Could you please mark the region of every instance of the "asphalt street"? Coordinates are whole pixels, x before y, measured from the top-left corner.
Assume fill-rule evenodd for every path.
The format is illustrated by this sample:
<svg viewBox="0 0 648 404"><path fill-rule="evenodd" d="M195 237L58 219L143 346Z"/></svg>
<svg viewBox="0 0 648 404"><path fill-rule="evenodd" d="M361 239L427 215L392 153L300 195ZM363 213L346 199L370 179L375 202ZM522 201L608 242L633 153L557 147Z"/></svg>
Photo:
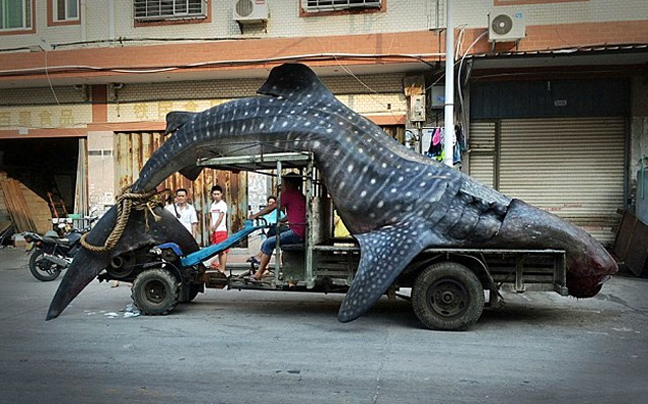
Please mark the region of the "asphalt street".
<svg viewBox="0 0 648 404"><path fill-rule="evenodd" d="M343 296L300 293L209 290L190 304L181 305L167 317L124 317L124 308L131 302L129 286L112 287L106 283L92 282L58 319L45 322L46 311L60 280L44 283L32 278L27 268L27 256L19 249L0 249L0 403L458 403L648 403L648 280L617 276L607 283L596 298L580 300L561 297L554 293L505 294L506 304L502 309L485 311L478 324L467 332L442 332L423 329L406 301L381 300L366 316L347 324L338 323L336 315Z"/></svg>

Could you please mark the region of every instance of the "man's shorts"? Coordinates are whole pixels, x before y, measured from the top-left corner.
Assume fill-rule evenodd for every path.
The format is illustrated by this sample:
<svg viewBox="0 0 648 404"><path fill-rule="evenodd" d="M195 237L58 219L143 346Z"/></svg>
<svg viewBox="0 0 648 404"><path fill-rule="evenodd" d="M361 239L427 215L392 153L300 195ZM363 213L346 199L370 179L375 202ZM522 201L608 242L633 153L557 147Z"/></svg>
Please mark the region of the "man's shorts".
<svg viewBox="0 0 648 404"><path fill-rule="evenodd" d="M215 244L220 243L224 241L228 238L228 234L227 231L217 231L212 234L211 241L211 245ZM224 253L229 253L230 248L222 252Z"/></svg>

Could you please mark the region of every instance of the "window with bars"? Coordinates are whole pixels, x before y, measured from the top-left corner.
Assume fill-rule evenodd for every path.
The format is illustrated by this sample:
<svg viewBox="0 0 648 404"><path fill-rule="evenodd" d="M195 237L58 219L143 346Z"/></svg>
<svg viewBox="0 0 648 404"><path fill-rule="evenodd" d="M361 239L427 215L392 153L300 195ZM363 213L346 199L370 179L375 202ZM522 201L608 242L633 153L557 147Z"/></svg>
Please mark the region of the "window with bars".
<svg viewBox="0 0 648 404"><path fill-rule="evenodd" d="M303 9L307 12L337 11L344 10L367 9L380 9L382 0L302 0Z"/></svg>
<svg viewBox="0 0 648 404"><path fill-rule="evenodd" d="M32 27L32 17L31 4L32 0L0 0L0 30L15 30L28 29Z"/></svg>
<svg viewBox="0 0 648 404"><path fill-rule="evenodd" d="M134 0L134 18L139 21L146 21L172 19L203 18L206 16L206 0Z"/></svg>
<svg viewBox="0 0 648 404"><path fill-rule="evenodd" d="M74 21L79 20L79 0L53 0L54 4L53 11L53 20L58 22L63 21Z"/></svg>

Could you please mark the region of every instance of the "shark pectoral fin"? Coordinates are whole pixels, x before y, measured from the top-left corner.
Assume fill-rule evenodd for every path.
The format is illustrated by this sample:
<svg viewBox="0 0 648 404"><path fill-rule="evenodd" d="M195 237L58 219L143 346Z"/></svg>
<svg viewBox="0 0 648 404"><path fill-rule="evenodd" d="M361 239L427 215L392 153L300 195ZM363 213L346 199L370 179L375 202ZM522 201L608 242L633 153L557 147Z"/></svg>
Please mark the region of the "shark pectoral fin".
<svg viewBox="0 0 648 404"><path fill-rule="evenodd" d="M180 111L169 112L166 116L166 126L164 134L167 135L174 132L192 119L193 119L196 114L195 113Z"/></svg>
<svg viewBox="0 0 648 404"><path fill-rule="evenodd" d="M198 177L202 171L203 167L197 166L189 166L179 170L180 174L184 176L186 178L191 181L195 181Z"/></svg>
<svg viewBox="0 0 648 404"><path fill-rule="evenodd" d="M428 245L432 242L430 231L422 230L424 226L417 226L410 223L400 223L396 225L383 228L367 233L356 236L360 244L361 256L358 270L351 286L345 297L338 314L338 320L343 323L354 320L366 312L387 290L410 262Z"/></svg>

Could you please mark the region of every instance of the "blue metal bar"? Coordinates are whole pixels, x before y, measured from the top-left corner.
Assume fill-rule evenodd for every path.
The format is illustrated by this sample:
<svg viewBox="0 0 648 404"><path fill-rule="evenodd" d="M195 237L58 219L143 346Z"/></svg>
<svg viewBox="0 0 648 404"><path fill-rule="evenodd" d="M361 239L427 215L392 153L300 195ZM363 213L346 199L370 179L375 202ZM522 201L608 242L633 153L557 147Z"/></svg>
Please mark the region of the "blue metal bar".
<svg viewBox="0 0 648 404"><path fill-rule="evenodd" d="M254 225L253 220L245 220L243 229L237 232L221 243L211 245L207 247L183 257L181 257L181 264L183 267L187 267L195 265L204 261L235 245L256 230L266 227L268 226L266 224L260 225Z"/></svg>

